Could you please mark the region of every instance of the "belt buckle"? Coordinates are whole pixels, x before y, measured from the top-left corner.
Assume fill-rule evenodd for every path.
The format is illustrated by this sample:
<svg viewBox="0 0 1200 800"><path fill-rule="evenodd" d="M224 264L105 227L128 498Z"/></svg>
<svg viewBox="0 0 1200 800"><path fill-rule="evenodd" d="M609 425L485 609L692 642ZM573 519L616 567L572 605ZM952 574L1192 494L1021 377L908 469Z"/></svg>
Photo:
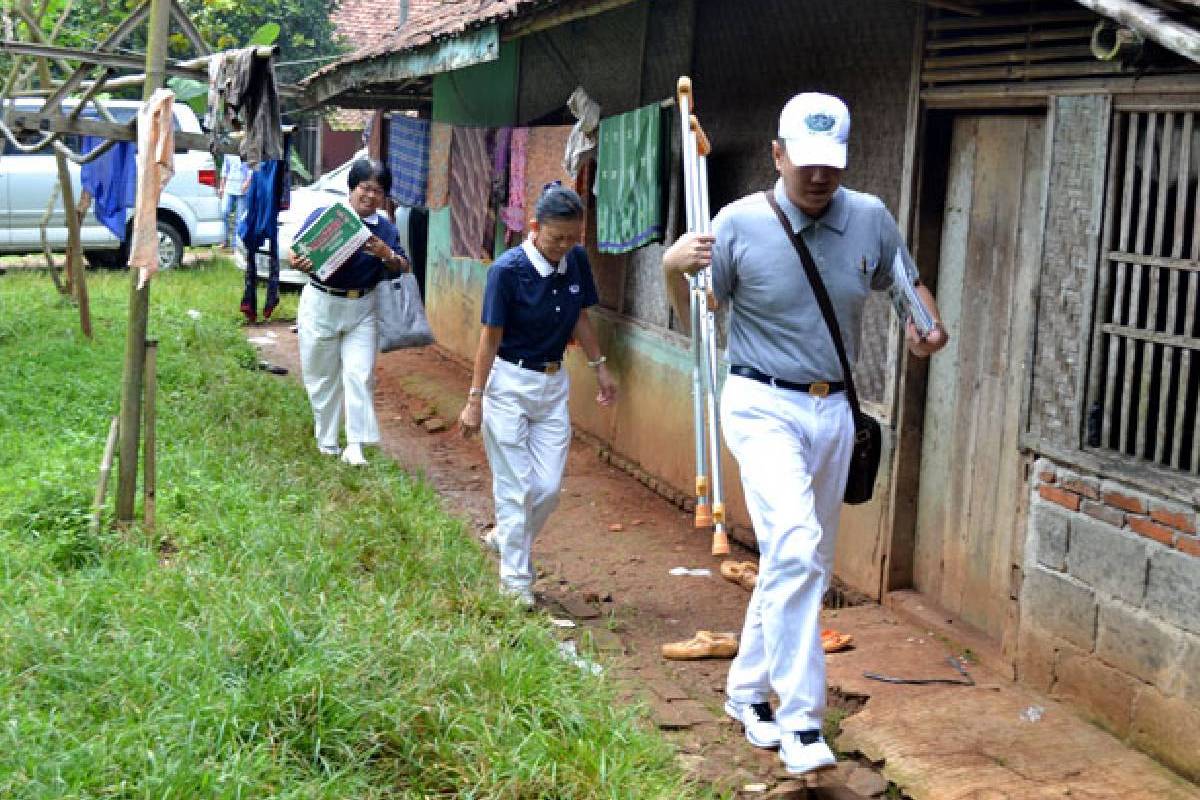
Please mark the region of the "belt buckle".
<svg viewBox="0 0 1200 800"><path fill-rule="evenodd" d="M810 395L817 398L826 398L830 393L830 386L829 382L819 381L817 382L810 383L809 390Z"/></svg>
<svg viewBox="0 0 1200 800"><path fill-rule="evenodd" d="M561 362L549 362L544 365L544 374L549 375L554 375L561 369Z"/></svg>
<svg viewBox="0 0 1200 800"><path fill-rule="evenodd" d="M357 299L363 295L363 290L359 289L350 289L346 291L346 298L351 299Z"/></svg>

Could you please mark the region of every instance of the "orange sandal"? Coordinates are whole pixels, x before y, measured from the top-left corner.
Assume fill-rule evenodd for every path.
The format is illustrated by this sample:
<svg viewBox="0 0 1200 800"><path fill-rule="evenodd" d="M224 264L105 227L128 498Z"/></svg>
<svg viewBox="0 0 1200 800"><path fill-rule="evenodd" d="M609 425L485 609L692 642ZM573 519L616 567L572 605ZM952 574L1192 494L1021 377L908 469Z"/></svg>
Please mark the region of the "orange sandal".
<svg viewBox="0 0 1200 800"><path fill-rule="evenodd" d="M824 629L821 633L821 640L824 653L834 653L847 649L853 643L853 636L849 634L843 634L831 629Z"/></svg>

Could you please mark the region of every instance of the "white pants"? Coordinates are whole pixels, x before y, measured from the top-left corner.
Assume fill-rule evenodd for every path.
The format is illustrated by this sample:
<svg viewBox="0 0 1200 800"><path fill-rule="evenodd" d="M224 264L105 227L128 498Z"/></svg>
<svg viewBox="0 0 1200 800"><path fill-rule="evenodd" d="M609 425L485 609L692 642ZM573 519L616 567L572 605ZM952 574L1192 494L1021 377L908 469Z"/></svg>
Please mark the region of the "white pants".
<svg viewBox="0 0 1200 800"><path fill-rule="evenodd" d="M558 503L561 484L570 445L570 426L568 404L569 381L565 370L551 376L519 367L497 358L492 369L482 403L482 425L485 447L492 472L496 522L495 538L499 546L501 582L513 588L529 588L535 579L531 554L533 541Z"/></svg>
<svg viewBox="0 0 1200 800"><path fill-rule="evenodd" d="M825 661L820 639L820 613L823 595L830 581L838 523L853 444L853 416L844 392L820 398L731 375L726 383L721 402L722 423L727 444L738 462L745 496L754 527L760 554L759 576L746 613L738 655L731 665L727 682L727 696L738 703L766 702L772 689L781 699L776 716L784 732L821 729L825 705Z"/></svg>
<svg viewBox="0 0 1200 800"><path fill-rule="evenodd" d="M363 297L353 299L333 296L306 284L301 296L297 316L300 355L304 383L314 413L315 435L320 446L337 446L342 413L345 404L347 441L370 445L379 441L378 421L373 407L374 369L377 346L376 292L372 291Z"/></svg>

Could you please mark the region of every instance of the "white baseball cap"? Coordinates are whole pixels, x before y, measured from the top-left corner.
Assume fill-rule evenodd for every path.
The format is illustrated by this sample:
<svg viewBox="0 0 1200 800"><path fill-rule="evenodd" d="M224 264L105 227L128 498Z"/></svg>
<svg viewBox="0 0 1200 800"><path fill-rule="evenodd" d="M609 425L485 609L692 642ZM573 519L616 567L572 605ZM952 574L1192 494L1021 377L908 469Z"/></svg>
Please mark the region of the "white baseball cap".
<svg viewBox="0 0 1200 800"><path fill-rule="evenodd" d="M785 143L788 159L796 166L826 166L844 169L847 162L847 145L850 128L850 115L847 106L840 98L822 93L801 93L790 99L781 111L777 136Z"/></svg>

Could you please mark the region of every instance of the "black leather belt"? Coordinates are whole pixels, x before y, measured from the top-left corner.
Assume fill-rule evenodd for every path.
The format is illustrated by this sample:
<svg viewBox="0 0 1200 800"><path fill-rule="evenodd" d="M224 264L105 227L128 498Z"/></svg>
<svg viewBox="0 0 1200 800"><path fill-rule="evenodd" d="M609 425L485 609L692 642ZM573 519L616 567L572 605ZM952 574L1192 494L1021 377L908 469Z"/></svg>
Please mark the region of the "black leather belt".
<svg viewBox="0 0 1200 800"><path fill-rule="evenodd" d="M356 288L346 289L327 286L318 282L314 279L310 279L309 284L319 291L338 297L350 299L355 299L363 297L370 293L375 287Z"/></svg>
<svg viewBox="0 0 1200 800"><path fill-rule="evenodd" d="M804 392L816 397L824 397L830 394L844 391L846 385L841 381L822 381L810 383L798 383L775 378L759 371L751 367L736 365L730 367L731 374L746 378L775 387L790 390Z"/></svg>
<svg viewBox="0 0 1200 800"><path fill-rule="evenodd" d="M562 361L541 362L537 362L526 359L513 358L502 354L497 354L501 359L522 368L551 375L555 374L561 369Z"/></svg>

